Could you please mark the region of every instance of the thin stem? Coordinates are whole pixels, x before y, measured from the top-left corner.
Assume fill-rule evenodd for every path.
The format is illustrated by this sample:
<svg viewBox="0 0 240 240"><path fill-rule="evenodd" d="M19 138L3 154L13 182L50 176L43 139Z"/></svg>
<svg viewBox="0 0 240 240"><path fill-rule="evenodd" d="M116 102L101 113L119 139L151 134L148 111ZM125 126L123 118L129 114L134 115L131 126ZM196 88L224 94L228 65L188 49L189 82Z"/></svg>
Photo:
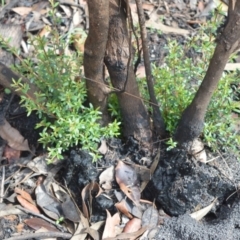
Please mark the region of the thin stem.
<svg viewBox="0 0 240 240"><path fill-rule="evenodd" d="M149 57L149 53L147 39L147 33L145 25L145 21L144 14L142 6L142 0L136 0L136 2L138 13L142 41L143 55L145 67L146 76L150 100L150 101L155 104L151 104L153 109L153 121L154 127L157 132L161 137L165 136L166 133L164 121L159 108L157 100L155 94L153 84L150 61Z"/></svg>

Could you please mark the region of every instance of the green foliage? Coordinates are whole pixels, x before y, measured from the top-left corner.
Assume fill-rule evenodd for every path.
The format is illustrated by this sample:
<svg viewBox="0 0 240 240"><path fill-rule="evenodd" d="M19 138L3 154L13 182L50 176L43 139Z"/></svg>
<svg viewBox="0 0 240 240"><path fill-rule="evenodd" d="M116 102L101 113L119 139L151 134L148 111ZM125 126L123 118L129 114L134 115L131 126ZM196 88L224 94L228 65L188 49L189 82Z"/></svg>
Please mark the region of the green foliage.
<svg viewBox="0 0 240 240"><path fill-rule="evenodd" d="M211 57L215 48L214 34L216 34L217 25L213 20L212 24L202 28L193 37L189 37L182 45L175 40L169 40L167 46L168 54L165 59L163 66L159 67L153 66L154 85L156 94L166 125L168 131L173 134L183 111L191 102L200 84L204 77ZM213 96L206 115L204 131L202 136L205 143L214 150L221 149L225 150L230 149L236 152L237 148L240 144L240 137L234 129L234 119L231 113L240 107L239 101L234 101L231 84L236 82L236 72L224 72L218 87ZM168 145L172 146L171 141Z"/></svg>
<svg viewBox="0 0 240 240"><path fill-rule="evenodd" d="M118 135L119 131L119 123L115 121L106 127L101 127L98 121L102 114L97 110L93 109L91 105L87 107L83 104L86 100L86 91L84 79L79 80L79 73L82 62L81 53L70 52L69 47L69 43L66 39L71 39L71 36L60 36L56 26L51 31L51 38L41 37L35 37L29 38L30 44L33 48L35 52L34 56L24 60L19 57L16 51L10 49L20 59L20 63L14 69L23 74L33 83L39 88L39 92L35 93L38 99L35 101L26 96L22 97L21 102L26 108L30 115L32 111L36 111L41 120L36 127L41 129L40 137L39 141L48 149L49 156L49 160L56 158L61 159L64 151L73 146L81 144L82 148L88 150L95 161L99 157L97 154L97 145L101 137L112 137ZM20 79L14 83L14 87L21 90L26 93L29 88L28 84L23 84ZM54 7L50 15L57 22L61 20L55 18Z"/></svg>
<svg viewBox="0 0 240 240"><path fill-rule="evenodd" d="M177 142L176 142L171 138L166 142L167 146L168 144L167 151L171 151L169 150L176 148L177 144Z"/></svg>

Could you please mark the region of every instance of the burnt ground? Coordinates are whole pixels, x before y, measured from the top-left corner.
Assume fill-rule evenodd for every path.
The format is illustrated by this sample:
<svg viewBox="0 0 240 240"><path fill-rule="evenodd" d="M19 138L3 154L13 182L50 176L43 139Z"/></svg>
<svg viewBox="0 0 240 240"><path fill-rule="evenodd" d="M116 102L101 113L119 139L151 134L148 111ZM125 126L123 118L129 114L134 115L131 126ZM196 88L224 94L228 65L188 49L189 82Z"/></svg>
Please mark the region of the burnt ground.
<svg viewBox="0 0 240 240"><path fill-rule="evenodd" d="M131 137L126 142L119 139L111 139L106 142L106 150L101 160L93 164L91 156L80 148L71 149L66 153L63 161L47 165L45 151L37 144L38 133L34 128L38 118L33 114L28 117L24 108L19 105L19 97L4 93L4 88L1 88L1 120L5 117L11 125L19 131L24 138L28 139L31 149L36 149L35 155L26 151L11 151L5 141L1 139L0 151L2 156L0 177L2 186L0 196L0 239L23 239L42 239L46 237L56 239L70 239L73 234L78 239L100 239L104 230L103 224L96 228L90 228L96 223L106 220L106 208L112 216L117 212L116 205L124 200L127 207L127 215L130 219L134 217L142 220L140 230L147 226L151 228L140 237L144 231L137 235L123 236L115 239L128 239L132 238L149 239L220 239L239 239L240 211L238 190L240 181L240 164L237 158L228 153L213 154L209 149L207 155L210 161L206 164L197 161L194 157L179 149L167 151L164 142L160 143L153 158ZM164 16L163 23L169 28L162 28L157 31L149 30L149 46L151 60L160 65L166 52L162 49L169 37L183 43L187 33L180 30L195 31L201 21L207 23L209 15L208 1L148 1L144 2L146 18L151 19L155 13ZM130 166L127 171L135 170L128 176L132 185L142 190L141 199L149 200L151 204L142 203L136 207L131 200L136 198L130 195L124 196L119 182L115 176L109 176L101 183L101 173L112 166L116 169L120 159ZM29 1L14 1L14 5L0 13L2 24L14 22L22 24L22 16L10 10L14 7L30 7L37 2ZM43 26L43 22L34 18L26 31L35 32ZM79 1L82 19L79 24L82 28L87 29L84 1ZM206 217L200 216L201 220L194 219L189 215L207 207L213 203L212 207L205 211ZM18 187L29 193L34 203L30 207L19 196L25 198ZM9 64L15 61L9 58L4 55L4 63ZM37 1L39 9L44 9L45 1ZM42 219L43 215L47 219L47 223L39 223L36 219ZM55 222L63 215L65 219L60 225ZM147 212L152 205L156 206L146 218ZM121 215L121 226L124 227L126 219ZM76 216L76 205L83 213ZM82 224L80 235L76 235L77 229ZM37 206L40 213L36 213L32 206ZM96 197L100 191L100 187L105 191ZM106 223L108 230L113 226ZM58 234L46 235L55 231ZM110 187L105 185L109 181ZM201 14L201 20L197 17ZM26 20L31 17L27 15Z"/></svg>

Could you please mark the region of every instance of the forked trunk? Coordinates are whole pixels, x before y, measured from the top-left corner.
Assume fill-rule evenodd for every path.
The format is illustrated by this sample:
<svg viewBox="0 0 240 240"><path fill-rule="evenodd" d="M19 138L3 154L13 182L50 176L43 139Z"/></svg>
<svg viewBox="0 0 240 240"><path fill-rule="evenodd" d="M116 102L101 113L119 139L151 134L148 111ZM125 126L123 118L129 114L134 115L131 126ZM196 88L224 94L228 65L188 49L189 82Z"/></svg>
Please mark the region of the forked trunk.
<svg viewBox="0 0 240 240"><path fill-rule="evenodd" d="M203 129L204 125L204 120L208 105L220 79L224 70L226 64L231 54L239 47L240 35L240 1L237 1L234 10L229 13L228 22L221 35L219 39L215 50L206 74L191 104L187 107L183 113L176 131L175 138L180 145L184 145L196 138L200 135Z"/></svg>

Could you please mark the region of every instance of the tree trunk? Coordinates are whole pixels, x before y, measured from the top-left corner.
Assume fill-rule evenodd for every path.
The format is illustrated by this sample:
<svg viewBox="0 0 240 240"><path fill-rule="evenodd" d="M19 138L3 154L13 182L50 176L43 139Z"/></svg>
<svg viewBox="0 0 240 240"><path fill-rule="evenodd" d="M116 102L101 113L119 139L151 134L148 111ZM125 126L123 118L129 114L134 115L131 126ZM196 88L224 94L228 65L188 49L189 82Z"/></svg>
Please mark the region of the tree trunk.
<svg viewBox="0 0 240 240"><path fill-rule="evenodd" d="M98 108L102 113L102 117L101 121L102 125L106 125L110 122L110 118L107 109L107 98L108 88L105 84L103 80L103 62L107 41L109 25L109 0L88 0L87 2L89 10L89 23L90 23L88 36L85 43L84 52L84 71L86 79L87 93L89 102L93 104L94 108Z"/></svg>
<svg viewBox="0 0 240 240"><path fill-rule="evenodd" d="M219 39L215 50L206 74L191 104L187 107L183 113L176 131L175 138L180 145L184 145L196 138L200 135L203 129L204 125L204 120L206 111L212 96L215 90L224 70L226 64L231 54L239 47L240 33L240 1L237 1L233 10L228 18L228 22L221 35Z"/></svg>
<svg viewBox="0 0 240 240"><path fill-rule="evenodd" d="M124 136L133 136L149 147L151 145L152 133L151 133L149 116L141 98L134 73L132 63L129 64L128 60L130 55L129 49L131 49L131 45L129 48L129 39L126 20L126 11L124 11L125 2L121 0L110 0L110 11L109 32L106 52L105 63L108 69L113 87L124 91L117 94L122 115L123 121L123 132Z"/></svg>

